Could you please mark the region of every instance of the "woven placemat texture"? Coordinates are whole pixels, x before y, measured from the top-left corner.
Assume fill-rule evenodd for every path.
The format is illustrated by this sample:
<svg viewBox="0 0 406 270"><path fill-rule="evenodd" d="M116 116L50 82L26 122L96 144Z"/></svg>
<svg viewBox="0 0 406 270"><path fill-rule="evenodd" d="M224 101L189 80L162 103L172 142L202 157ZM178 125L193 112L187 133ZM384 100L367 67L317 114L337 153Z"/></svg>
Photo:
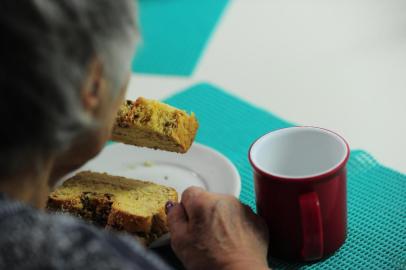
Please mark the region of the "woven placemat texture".
<svg viewBox="0 0 406 270"><path fill-rule="evenodd" d="M207 43L211 36L229 1L227 0L206 0L202 1L190 0L139 0L139 9L141 32L142 39L133 62L132 68L134 72L155 74L188 76L192 74L199 59L202 54Z"/></svg>
<svg viewBox="0 0 406 270"><path fill-rule="evenodd" d="M406 269L406 176L379 164L371 155L364 151L358 150L351 152L350 159L348 163L348 239L342 248L332 256L323 261L311 264L290 263L270 258L270 266L275 269ZM195 113L199 119L200 125L197 141L218 150L230 159L238 169L242 180L242 190L240 196L241 201L255 209L255 199L251 168L249 164L247 154L250 144L257 138L267 132L292 125L271 113L256 107L214 86L205 83L196 85L165 100L170 104Z"/></svg>

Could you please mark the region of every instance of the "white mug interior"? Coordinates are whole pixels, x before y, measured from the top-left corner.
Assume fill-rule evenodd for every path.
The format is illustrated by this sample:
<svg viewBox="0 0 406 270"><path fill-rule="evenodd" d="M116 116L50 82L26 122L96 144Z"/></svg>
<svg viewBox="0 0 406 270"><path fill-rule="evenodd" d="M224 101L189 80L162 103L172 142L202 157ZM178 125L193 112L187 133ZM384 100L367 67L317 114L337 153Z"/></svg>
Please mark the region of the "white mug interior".
<svg viewBox="0 0 406 270"><path fill-rule="evenodd" d="M335 133L324 129L313 127L292 127L271 132L258 139L252 146L249 154L252 163L259 169L264 172L278 177L287 178L306 178L324 174L334 169L344 162L348 154L348 146L344 139Z"/></svg>

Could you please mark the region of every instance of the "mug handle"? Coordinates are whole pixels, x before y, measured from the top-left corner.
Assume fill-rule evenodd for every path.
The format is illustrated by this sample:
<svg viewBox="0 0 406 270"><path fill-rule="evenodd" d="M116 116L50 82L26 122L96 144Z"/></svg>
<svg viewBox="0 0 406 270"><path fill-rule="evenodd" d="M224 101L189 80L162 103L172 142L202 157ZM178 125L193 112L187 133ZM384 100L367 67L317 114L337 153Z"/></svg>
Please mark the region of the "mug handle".
<svg viewBox="0 0 406 270"><path fill-rule="evenodd" d="M301 255L304 260L308 261L320 259L322 257L324 248L323 234L322 221L320 209L320 205L318 196L315 192L312 192L301 195L299 199L300 203L300 208L302 228L303 246L301 251Z"/></svg>

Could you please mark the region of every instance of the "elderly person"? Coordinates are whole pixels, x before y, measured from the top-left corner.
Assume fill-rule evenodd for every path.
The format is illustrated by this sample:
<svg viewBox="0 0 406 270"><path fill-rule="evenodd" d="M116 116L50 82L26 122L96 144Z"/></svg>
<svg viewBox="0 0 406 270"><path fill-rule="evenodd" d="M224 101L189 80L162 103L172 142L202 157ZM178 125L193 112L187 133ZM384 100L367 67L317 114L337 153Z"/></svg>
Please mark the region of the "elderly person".
<svg viewBox="0 0 406 270"><path fill-rule="evenodd" d="M133 0L29 0L25 1L3 0L0 4L0 29L2 38L0 53L0 114L2 127L0 145L0 269L169 269L156 255L140 246L133 238L101 230L72 217L45 213L41 210L44 206L50 189L57 179L85 163L99 152L109 137L116 112L123 99L130 74L130 64L138 36ZM171 244L176 254L188 269L266 269L267 238L264 223L249 209L231 197L208 193L198 188L190 188L183 193L180 204L168 204L168 221L172 235Z"/></svg>

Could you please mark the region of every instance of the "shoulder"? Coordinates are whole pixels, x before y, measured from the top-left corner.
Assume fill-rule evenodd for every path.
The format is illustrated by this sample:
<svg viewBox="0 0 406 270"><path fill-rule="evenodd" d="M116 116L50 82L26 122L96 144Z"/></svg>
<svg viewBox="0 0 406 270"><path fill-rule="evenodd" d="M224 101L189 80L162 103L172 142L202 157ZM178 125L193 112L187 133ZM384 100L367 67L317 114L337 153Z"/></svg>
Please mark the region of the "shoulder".
<svg viewBox="0 0 406 270"><path fill-rule="evenodd" d="M0 230L3 234L0 238L0 269L24 269L23 265L29 265L28 269L39 269L44 268L57 269L61 268L70 269L167 269L158 258L151 254L129 237L108 232L86 224L75 218L65 215L43 213L27 207L1 218L0 216Z"/></svg>

